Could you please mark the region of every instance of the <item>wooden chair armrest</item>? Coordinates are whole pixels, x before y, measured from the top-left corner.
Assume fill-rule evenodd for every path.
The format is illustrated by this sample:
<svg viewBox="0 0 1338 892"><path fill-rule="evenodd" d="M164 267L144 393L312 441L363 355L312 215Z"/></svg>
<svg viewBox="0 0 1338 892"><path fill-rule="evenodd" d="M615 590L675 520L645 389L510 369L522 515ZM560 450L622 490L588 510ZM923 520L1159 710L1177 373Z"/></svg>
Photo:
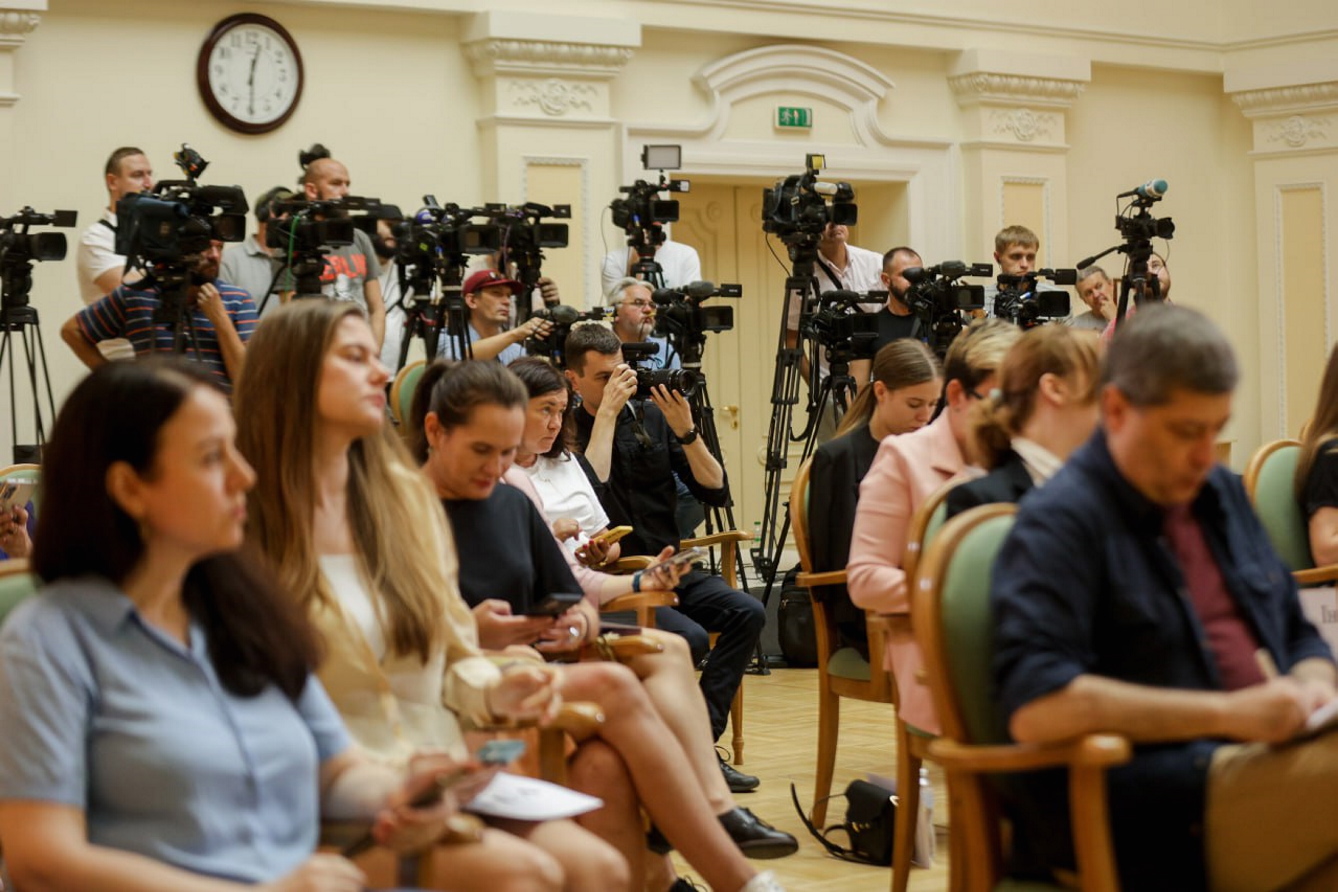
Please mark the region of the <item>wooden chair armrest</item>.
<svg viewBox="0 0 1338 892"><path fill-rule="evenodd" d="M653 557L642 555L635 555L622 558L603 567L595 568L604 572L616 575L624 575L648 568L653 562Z"/></svg>
<svg viewBox="0 0 1338 892"><path fill-rule="evenodd" d="M1107 734L1091 734L1077 740L1058 744L1014 744L979 746L963 744L942 738L933 740L929 746L929 754L946 769L975 773L991 773L1029 771L1055 767L1108 767L1128 762L1132 754L1131 744L1126 738Z"/></svg>
<svg viewBox="0 0 1338 892"><path fill-rule="evenodd" d="M680 544L682 549L693 547L709 548L722 545L731 542L739 543L753 540L751 533L738 530L725 530L708 535L682 540Z"/></svg>
<svg viewBox="0 0 1338 892"><path fill-rule="evenodd" d="M635 657L663 652L664 646L662 642L645 635L616 633L612 632L600 635L594 642L585 645L585 654L605 661L616 662L624 662Z"/></svg>
<svg viewBox="0 0 1338 892"><path fill-rule="evenodd" d="M882 614L871 611L866 611L866 627L871 630L876 630L884 632L902 631L909 632L911 627L908 615L900 615Z"/></svg>
<svg viewBox="0 0 1338 892"><path fill-rule="evenodd" d="M632 593L616 597L600 605L600 612L615 612L633 610L644 607L672 607L678 604L677 595L672 591L644 591L637 593Z"/></svg>
<svg viewBox="0 0 1338 892"><path fill-rule="evenodd" d="M824 586L845 584L847 580L847 573L843 570L837 571L807 572L800 572L796 578L796 583L801 586L810 588Z"/></svg>
<svg viewBox="0 0 1338 892"><path fill-rule="evenodd" d="M1300 587L1316 586L1338 581L1338 563L1324 566L1295 571L1293 574L1297 584Z"/></svg>
<svg viewBox="0 0 1338 892"><path fill-rule="evenodd" d="M566 701L560 706L559 711L553 722L541 730L556 730L566 732L578 740L590 736L604 723L605 717L599 706L593 702L577 701ZM501 722L485 725L474 729L487 732L510 731L521 730L538 727L537 721L521 721Z"/></svg>
<svg viewBox="0 0 1338 892"><path fill-rule="evenodd" d="M321 819L318 847L339 852L362 838L371 826L370 820L335 820ZM481 819L471 814L457 813L447 818L446 829L435 845L447 845L481 841L484 825Z"/></svg>

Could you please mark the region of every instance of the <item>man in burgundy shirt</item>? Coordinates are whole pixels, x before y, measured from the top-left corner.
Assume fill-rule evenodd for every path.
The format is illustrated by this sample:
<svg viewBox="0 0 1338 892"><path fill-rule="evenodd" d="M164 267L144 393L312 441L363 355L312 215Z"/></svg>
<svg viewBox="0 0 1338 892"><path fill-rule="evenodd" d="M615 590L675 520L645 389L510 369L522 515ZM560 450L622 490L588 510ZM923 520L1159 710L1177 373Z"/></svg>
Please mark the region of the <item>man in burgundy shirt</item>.
<svg viewBox="0 0 1338 892"><path fill-rule="evenodd" d="M1237 476L1215 463L1215 442L1229 418L1238 373L1231 347L1215 324L1191 309L1163 305L1145 308L1121 329L1109 351L1102 395L1103 427L1048 484L1025 498L993 574L992 602L996 623L994 672L1011 733L1020 742L1050 743L1097 731L1124 734L1136 744L1133 760L1108 774L1110 813L1122 888L1141 890L1338 888L1338 734L1330 732L1300 743L1310 713L1338 697L1330 651L1300 611L1294 583L1254 515ZM1011 804L1023 863L1040 876L1072 865L1063 776L1047 773L1019 778Z"/></svg>

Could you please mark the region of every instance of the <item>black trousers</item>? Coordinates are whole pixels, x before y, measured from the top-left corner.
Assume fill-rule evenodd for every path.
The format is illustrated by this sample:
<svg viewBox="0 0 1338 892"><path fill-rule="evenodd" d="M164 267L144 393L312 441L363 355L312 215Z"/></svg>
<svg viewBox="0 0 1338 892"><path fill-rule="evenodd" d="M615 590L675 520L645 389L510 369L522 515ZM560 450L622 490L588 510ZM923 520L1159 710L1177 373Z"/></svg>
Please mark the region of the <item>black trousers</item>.
<svg viewBox="0 0 1338 892"><path fill-rule="evenodd" d="M656 608L656 624L661 629L682 635L688 642L695 662L708 657L699 682L708 708L713 738L718 739L726 727L733 698L756 649L765 621L765 611L760 601L749 594L733 589L720 578L701 571L695 571L683 577L675 592L680 599L677 608ZM720 636L714 649L710 648L708 634L716 631Z"/></svg>

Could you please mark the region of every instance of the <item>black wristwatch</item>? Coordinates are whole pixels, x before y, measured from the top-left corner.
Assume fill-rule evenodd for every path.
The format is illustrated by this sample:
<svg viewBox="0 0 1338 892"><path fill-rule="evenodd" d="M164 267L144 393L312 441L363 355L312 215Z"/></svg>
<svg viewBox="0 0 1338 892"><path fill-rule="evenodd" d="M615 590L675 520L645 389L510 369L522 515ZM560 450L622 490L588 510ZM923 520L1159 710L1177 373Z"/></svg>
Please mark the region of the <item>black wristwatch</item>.
<svg viewBox="0 0 1338 892"><path fill-rule="evenodd" d="M678 437L680 444L685 446L694 442L698 439L699 433L696 427L694 426L682 436Z"/></svg>

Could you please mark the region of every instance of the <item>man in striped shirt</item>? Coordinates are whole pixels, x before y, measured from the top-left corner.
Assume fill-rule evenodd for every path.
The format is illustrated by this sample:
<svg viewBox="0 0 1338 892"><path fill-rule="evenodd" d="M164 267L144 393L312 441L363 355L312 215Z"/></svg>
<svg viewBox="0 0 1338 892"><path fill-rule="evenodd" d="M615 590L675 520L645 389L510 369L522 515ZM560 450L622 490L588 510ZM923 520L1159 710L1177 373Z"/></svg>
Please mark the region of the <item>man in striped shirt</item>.
<svg viewBox="0 0 1338 892"><path fill-rule="evenodd" d="M194 338L189 331L185 333L185 357L200 361L212 371L226 391L231 392L233 381L240 373L244 358L244 345L255 328L257 318L254 302L245 290L217 281L222 243L213 240L207 249L200 253L184 298L189 309L182 317L189 321ZM171 321L157 321L154 317L161 304L159 287L151 284L144 289L122 285L71 318L61 327L61 337L90 369L109 361L97 349L98 342L113 338L128 338L137 356L173 352L174 327Z"/></svg>

